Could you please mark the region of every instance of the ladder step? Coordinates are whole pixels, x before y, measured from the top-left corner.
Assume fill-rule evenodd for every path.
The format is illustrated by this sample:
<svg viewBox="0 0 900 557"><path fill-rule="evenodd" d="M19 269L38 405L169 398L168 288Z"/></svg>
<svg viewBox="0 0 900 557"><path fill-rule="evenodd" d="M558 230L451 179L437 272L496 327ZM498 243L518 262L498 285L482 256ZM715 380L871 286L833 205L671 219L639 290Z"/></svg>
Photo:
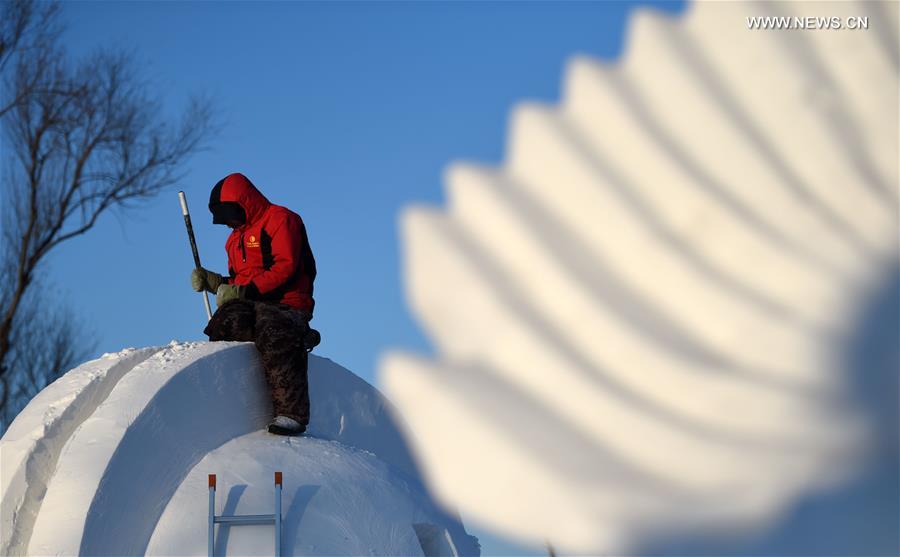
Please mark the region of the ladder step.
<svg viewBox="0 0 900 557"><path fill-rule="evenodd" d="M259 524L265 524L274 523L276 518L274 514L266 514L264 515L223 515L215 516L214 521L216 523L239 523L246 524L250 523Z"/></svg>

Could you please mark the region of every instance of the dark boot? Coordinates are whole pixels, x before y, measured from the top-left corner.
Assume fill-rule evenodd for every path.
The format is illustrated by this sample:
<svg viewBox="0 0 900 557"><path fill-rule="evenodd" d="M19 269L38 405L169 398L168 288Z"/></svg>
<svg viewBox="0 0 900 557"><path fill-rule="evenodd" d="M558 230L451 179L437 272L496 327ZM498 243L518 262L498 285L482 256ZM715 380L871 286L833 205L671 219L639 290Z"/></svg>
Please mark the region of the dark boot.
<svg viewBox="0 0 900 557"><path fill-rule="evenodd" d="M288 436L295 436L300 435L305 432L306 426L291 418L279 415L275 417L268 427L268 432L274 434Z"/></svg>

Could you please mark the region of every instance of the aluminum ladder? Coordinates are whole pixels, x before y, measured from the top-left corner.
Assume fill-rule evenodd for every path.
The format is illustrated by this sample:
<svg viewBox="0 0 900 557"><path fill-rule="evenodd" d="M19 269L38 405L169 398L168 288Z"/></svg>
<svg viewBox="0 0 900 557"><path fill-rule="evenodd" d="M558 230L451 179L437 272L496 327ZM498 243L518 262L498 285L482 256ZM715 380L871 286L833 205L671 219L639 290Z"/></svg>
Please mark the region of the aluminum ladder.
<svg viewBox="0 0 900 557"><path fill-rule="evenodd" d="M213 557L215 541L214 536L216 523L234 525L257 524L275 524L275 557L281 557L281 545L282 523L281 507L282 491L282 472L278 471L274 473L275 489L275 513L262 515L215 515L216 474L208 475L209 495L208 534L208 556Z"/></svg>

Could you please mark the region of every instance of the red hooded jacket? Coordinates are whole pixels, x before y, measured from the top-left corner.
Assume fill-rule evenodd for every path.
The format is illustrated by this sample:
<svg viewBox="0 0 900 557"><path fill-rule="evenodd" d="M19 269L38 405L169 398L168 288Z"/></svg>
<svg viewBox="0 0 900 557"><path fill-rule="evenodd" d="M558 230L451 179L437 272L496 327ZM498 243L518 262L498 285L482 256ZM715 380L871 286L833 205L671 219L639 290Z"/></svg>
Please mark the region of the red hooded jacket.
<svg viewBox="0 0 900 557"><path fill-rule="evenodd" d="M314 306L313 285L316 274L316 265L309 243L305 227L301 217L287 208L270 203L243 174L235 173L229 175L214 188L210 201L211 208L214 202L221 203L233 202L239 204L246 216L244 224L232 231L226 242L229 270L228 283L247 286L247 299L277 302L312 313Z"/></svg>

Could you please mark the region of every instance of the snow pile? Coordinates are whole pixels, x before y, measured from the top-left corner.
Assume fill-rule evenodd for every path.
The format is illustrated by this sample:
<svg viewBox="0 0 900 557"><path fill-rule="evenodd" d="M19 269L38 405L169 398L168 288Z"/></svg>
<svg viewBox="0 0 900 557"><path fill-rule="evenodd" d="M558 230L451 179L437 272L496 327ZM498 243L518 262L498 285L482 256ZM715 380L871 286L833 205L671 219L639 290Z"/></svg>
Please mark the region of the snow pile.
<svg viewBox="0 0 900 557"><path fill-rule="evenodd" d="M314 356L310 359L310 395L313 407L308 437L287 439L263 433L272 410L255 346L247 343L173 343L168 346L108 354L73 370L41 392L10 426L0 443L2 474L2 524L0 554L89 554L94 555L151 554L205 554L207 541L207 473L218 474L217 514L265 514L273 512L273 471L283 471L284 554L303 553L330 554L478 555L478 541L466 534L460 521L437 507L428 494L385 400L375 389L334 362ZM217 553L264 554L272 552L273 527L263 526L217 527Z"/></svg>

